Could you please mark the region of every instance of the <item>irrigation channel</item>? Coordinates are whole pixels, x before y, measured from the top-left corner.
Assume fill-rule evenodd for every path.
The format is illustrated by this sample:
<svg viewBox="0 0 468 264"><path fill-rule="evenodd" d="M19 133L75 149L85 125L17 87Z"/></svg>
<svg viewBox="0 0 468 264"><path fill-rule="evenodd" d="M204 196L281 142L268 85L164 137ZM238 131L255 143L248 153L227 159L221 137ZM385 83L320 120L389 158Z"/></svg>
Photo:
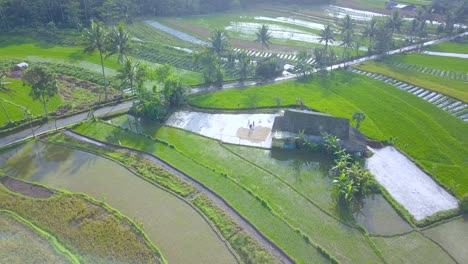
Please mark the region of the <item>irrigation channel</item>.
<svg viewBox="0 0 468 264"><path fill-rule="evenodd" d="M2 153L0 157L0 165L7 175L27 181L36 182L55 188L84 193L103 200L129 217L141 222L145 231L149 237L161 250L166 259L171 263L237 263L236 259L222 240L203 217L183 200L138 177L128 170L112 161L96 155L55 144L32 141Z"/></svg>

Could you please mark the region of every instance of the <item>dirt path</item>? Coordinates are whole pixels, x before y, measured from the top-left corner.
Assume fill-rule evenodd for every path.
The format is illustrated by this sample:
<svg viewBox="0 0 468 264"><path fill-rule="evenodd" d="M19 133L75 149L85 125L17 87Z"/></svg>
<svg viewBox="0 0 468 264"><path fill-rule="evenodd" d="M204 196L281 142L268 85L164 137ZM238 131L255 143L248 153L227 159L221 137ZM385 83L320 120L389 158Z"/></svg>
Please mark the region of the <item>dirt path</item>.
<svg viewBox="0 0 468 264"><path fill-rule="evenodd" d="M195 179L177 169L161 159L150 154L137 150L125 147L115 145L99 141L69 130L65 132L65 134L79 140L102 147L105 147L112 150L124 149L130 152L141 156L151 161L157 165L163 168L188 182L198 190L196 192L204 193L218 206L231 217L246 231L266 248L271 254L279 259L283 263L295 263L287 254L267 238L246 219L225 201L225 200Z"/></svg>

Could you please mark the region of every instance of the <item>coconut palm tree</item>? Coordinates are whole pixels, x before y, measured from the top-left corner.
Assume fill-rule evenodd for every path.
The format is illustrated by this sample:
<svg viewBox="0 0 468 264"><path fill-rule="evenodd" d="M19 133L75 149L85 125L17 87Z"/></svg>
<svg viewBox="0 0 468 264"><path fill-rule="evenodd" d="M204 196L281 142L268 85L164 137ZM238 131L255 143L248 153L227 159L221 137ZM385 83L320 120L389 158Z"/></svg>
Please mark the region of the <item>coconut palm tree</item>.
<svg viewBox="0 0 468 264"><path fill-rule="evenodd" d="M221 29L217 28L211 33L211 37L209 39L211 43L211 49L219 56L226 50L227 50L229 45L228 40L229 42L229 37L227 33L224 29Z"/></svg>
<svg viewBox="0 0 468 264"><path fill-rule="evenodd" d="M387 25L391 30L392 35L396 31L397 32L401 32L401 28L403 24L403 21L401 16L398 10L392 12L391 17L390 15L387 19Z"/></svg>
<svg viewBox="0 0 468 264"><path fill-rule="evenodd" d="M123 63L126 57L131 50L130 34L126 29L124 24L122 22L117 26L113 27L109 34L108 51L106 58L111 56L118 53L118 63L121 64Z"/></svg>
<svg viewBox="0 0 468 264"><path fill-rule="evenodd" d="M343 19L341 23L341 32L342 34L347 31L350 30L350 31L354 30L354 23L350 16L348 15L346 15Z"/></svg>
<svg viewBox="0 0 468 264"><path fill-rule="evenodd" d="M349 49L353 47L354 45L354 33L350 30L346 30L343 34L342 39L342 43L339 45L344 47L343 56L344 59L347 59L349 56Z"/></svg>
<svg viewBox="0 0 468 264"><path fill-rule="evenodd" d="M334 34L333 30L331 28L330 24L327 24L320 34L319 39L319 41L320 43L325 42L325 52L326 50L327 52L329 43L333 43L336 40Z"/></svg>
<svg viewBox="0 0 468 264"><path fill-rule="evenodd" d="M117 77L121 82L120 89L121 87L122 94L123 96L123 91L127 88L131 90L132 94L132 98L133 98L135 94L134 83L136 82L137 78L137 74L139 73L140 63L138 62L134 62L130 59L127 58L124 63L118 71Z"/></svg>
<svg viewBox="0 0 468 264"><path fill-rule="evenodd" d="M360 123L365 120L366 116L365 116L364 112L360 111L357 111L353 113L352 119L355 120L356 120L356 128L359 129L360 127Z"/></svg>
<svg viewBox="0 0 468 264"><path fill-rule="evenodd" d="M105 74L104 61L104 55L107 51L108 41L108 33L106 28L102 24L98 22L92 21L90 29L86 30L83 36L84 38L84 44L85 46L84 51L88 53L93 53L96 49L99 52L103 78L103 83L105 96L105 100L107 100L107 83Z"/></svg>
<svg viewBox="0 0 468 264"><path fill-rule="evenodd" d="M256 41L261 43L262 47L262 51L266 45L267 48L269 48L269 44L271 44L270 40L271 38L271 33L267 25L263 24L262 27L259 27L257 32L256 33L257 38Z"/></svg>
<svg viewBox="0 0 468 264"><path fill-rule="evenodd" d="M372 17L371 21L369 23L365 28L363 33L363 37L367 37L369 40L369 49L367 50L371 51L372 50L374 38L375 38L377 34L378 28L377 19L376 21L375 17Z"/></svg>

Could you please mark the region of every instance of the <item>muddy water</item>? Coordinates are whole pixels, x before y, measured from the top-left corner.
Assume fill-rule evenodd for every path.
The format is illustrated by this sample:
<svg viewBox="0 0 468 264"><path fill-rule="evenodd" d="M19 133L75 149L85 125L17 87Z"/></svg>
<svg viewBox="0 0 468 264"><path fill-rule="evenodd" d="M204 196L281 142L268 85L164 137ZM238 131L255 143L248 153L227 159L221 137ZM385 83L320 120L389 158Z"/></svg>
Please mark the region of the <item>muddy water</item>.
<svg viewBox="0 0 468 264"><path fill-rule="evenodd" d="M367 196L363 202L363 206L360 211L355 213L354 216L357 221L367 229L370 234L383 235L393 235L405 233L411 231L412 227L403 219L402 219L381 194Z"/></svg>
<svg viewBox="0 0 468 264"><path fill-rule="evenodd" d="M466 263L468 260L468 217L466 214L465 216L450 221L445 223L423 231L423 233L440 244L442 246L460 263Z"/></svg>
<svg viewBox="0 0 468 264"><path fill-rule="evenodd" d="M136 218L138 222L143 223L144 229L150 238L159 248L170 263L235 263L235 259L220 239L198 213L184 202L173 195L162 190L137 177L126 169L107 159L88 153L50 144L31 142L0 155L1 168L10 176L39 183L56 188L85 193L98 199L103 199L112 206L131 218Z"/></svg>

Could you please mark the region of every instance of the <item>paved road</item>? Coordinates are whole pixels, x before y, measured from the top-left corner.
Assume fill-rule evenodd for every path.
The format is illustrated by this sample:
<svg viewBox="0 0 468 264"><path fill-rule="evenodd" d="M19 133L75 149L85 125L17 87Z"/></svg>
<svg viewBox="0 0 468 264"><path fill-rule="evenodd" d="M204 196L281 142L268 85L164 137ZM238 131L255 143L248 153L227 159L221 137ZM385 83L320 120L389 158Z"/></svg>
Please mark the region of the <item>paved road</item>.
<svg viewBox="0 0 468 264"><path fill-rule="evenodd" d="M43 125L34 127L32 129L26 129L22 131L17 133L0 139L0 148L14 143L20 141L33 137L33 130L35 136L39 135L51 130L63 128L77 122L87 119L89 114L88 112L83 113L60 119L53 123L53 121ZM115 112L128 110L132 106L132 102L125 102L117 105L100 108L94 112L94 116L105 116L111 113Z"/></svg>
<svg viewBox="0 0 468 264"><path fill-rule="evenodd" d="M295 79L299 76L293 74L291 75L279 77L267 83L263 82L250 81L242 82L229 82L220 87L216 86L199 86L191 88L188 94L196 94L229 89L242 88L254 86L287 81ZM34 134L38 135L57 128L62 128L77 122L84 120L88 117L88 113L84 113L57 120L56 125L55 122L42 125L43 126L34 127ZM422 44L413 45L398 49L393 50L388 52L388 55L396 54L413 50L430 45L432 45L448 41L458 37L467 36L468 32L465 32L454 36L426 42ZM25 129L25 130L9 136L0 139L0 148L14 143L23 140L27 139L33 136L31 129ZM126 102L114 106L104 107L95 111L95 116L104 116L113 112L127 110L131 107L132 103L130 102ZM383 55L374 55L334 65L327 68L329 70L361 63L367 61L375 59Z"/></svg>

